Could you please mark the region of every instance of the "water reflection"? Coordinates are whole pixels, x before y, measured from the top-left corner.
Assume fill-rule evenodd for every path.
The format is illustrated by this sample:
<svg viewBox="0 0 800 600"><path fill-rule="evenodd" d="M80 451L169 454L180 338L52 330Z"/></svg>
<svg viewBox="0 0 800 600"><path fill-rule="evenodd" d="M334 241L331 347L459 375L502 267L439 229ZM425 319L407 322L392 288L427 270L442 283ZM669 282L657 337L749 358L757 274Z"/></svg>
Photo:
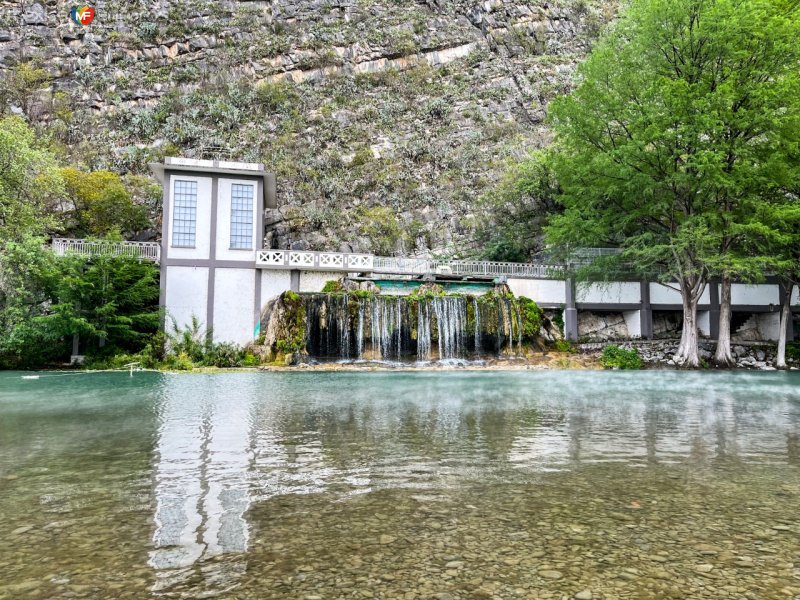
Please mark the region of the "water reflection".
<svg viewBox="0 0 800 600"><path fill-rule="evenodd" d="M154 472L156 505L153 544L149 564L161 573L155 589L162 589L197 574L186 568L224 553L243 553L248 549L249 527L244 515L251 501L248 479L252 469L253 455L251 427L251 412L255 394L231 394L229 389L206 379L203 393L190 384L187 377L169 377L160 405L160 423Z"/></svg>
<svg viewBox="0 0 800 600"><path fill-rule="evenodd" d="M160 423L154 469L156 502L153 543L149 561L158 574L156 592L199 577L205 581L205 588L228 589L246 570L246 552L259 524L248 522L248 507L276 496L326 492L341 502L355 494L402 488L442 493L478 482L527 483L551 471L576 470L599 463L615 463L625 467L653 468L666 464L684 464L695 470L725 468L742 463L800 464L800 406L795 379L767 379L750 374L734 375L537 373L463 374L238 374L166 377L158 408ZM216 570L208 559L223 555L240 556Z"/></svg>

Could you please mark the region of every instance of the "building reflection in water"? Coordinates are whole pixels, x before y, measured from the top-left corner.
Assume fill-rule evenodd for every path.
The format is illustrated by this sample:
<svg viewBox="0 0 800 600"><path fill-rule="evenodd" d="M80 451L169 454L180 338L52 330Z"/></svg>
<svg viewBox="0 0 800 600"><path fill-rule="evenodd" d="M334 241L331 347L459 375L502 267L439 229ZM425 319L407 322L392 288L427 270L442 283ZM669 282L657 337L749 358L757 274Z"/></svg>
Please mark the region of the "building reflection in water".
<svg viewBox="0 0 800 600"><path fill-rule="evenodd" d="M786 397L759 402L732 386L695 397L680 388L670 392L632 391L624 384L602 390L558 384L547 375L534 379L491 381L398 376L390 382L369 380L369 373L355 378L346 390L319 376L228 374L211 376L166 376L160 407L155 472L155 528L149 561L158 576L154 591L179 590L182 583L204 581L206 589L227 590L245 573L247 552L253 532L246 513L251 504L282 494L335 493L338 499L389 487L441 491L451 487L492 482L530 482L530 472L543 473L600 463L646 468L665 464L690 463L697 471L733 463L770 462L800 464L800 405ZM383 391L391 383L391 395L376 392L376 384Z"/></svg>
<svg viewBox="0 0 800 600"><path fill-rule="evenodd" d="M204 378L204 382L212 388L200 390L185 387L188 377L171 376L167 379L161 405L155 471L155 529L149 563L157 571L156 591L173 586L198 575L192 567L205 560L226 553L243 553L248 549L249 529L245 515L250 503L249 474L253 460L251 425L252 406L257 396L251 393L237 393L211 378ZM205 579L218 579L219 573L200 572ZM225 569L226 579L237 570L228 565ZM215 583L224 585L231 582L222 580Z"/></svg>

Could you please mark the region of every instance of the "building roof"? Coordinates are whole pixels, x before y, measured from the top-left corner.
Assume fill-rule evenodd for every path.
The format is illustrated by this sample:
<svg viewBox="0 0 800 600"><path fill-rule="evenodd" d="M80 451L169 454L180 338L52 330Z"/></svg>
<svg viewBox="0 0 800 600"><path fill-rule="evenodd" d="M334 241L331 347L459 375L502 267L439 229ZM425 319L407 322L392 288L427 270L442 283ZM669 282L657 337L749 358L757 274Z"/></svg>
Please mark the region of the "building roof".
<svg viewBox="0 0 800 600"><path fill-rule="evenodd" d="M231 175L243 177L255 177L263 179L264 206L268 208L276 208L276 179L274 173L268 173L262 163L250 163L230 161L193 159L180 157L165 157L164 163L149 163L149 167L158 180L163 184L165 179L164 174L166 170L173 171L197 173L199 175Z"/></svg>

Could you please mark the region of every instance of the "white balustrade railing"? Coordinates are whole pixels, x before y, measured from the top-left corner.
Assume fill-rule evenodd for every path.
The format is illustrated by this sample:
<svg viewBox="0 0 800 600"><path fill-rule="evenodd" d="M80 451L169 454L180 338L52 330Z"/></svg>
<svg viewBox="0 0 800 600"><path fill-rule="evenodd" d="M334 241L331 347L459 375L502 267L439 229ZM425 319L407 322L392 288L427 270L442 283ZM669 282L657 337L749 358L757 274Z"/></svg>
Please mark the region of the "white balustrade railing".
<svg viewBox="0 0 800 600"><path fill-rule="evenodd" d="M55 254L62 256L69 253L85 256L127 256L155 262L160 262L161 245L156 242L116 241L93 240L62 238L53 238L51 246Z"/></svg>
<svg viewBox="0 0 800 600"><path fill-rule="evenodd" d="M260 250L257 254L256 266L261 268L314 270L348 272L364 272L405 275L424 275L428 274L461 276L534 278L539 279L563 279L563 268L556 265L487 261L450 261L419 258L385 257L361 254L281 250Z"/></svg>

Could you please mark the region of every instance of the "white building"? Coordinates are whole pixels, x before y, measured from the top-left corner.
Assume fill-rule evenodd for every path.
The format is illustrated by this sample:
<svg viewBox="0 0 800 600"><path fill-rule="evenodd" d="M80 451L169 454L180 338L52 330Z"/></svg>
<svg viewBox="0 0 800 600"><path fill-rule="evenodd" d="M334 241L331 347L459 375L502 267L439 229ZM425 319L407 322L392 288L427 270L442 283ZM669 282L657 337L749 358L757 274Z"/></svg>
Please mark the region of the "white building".
<svg viewBox="0 0 800 600"><path fill-rule="evenodd" d="M160 305L167 310L167 327L174 319L179 327L185 327L195 315L205 327L213 331L215 341L228 341L241 344L252 340L258 327L262 301L262 271L255 268L257 250L262 248L264 209L276 207L275 176L265 171L262 164L176 158L166 158L164 163L150 165L164 188L163 202L160 295Z"/></svg>

